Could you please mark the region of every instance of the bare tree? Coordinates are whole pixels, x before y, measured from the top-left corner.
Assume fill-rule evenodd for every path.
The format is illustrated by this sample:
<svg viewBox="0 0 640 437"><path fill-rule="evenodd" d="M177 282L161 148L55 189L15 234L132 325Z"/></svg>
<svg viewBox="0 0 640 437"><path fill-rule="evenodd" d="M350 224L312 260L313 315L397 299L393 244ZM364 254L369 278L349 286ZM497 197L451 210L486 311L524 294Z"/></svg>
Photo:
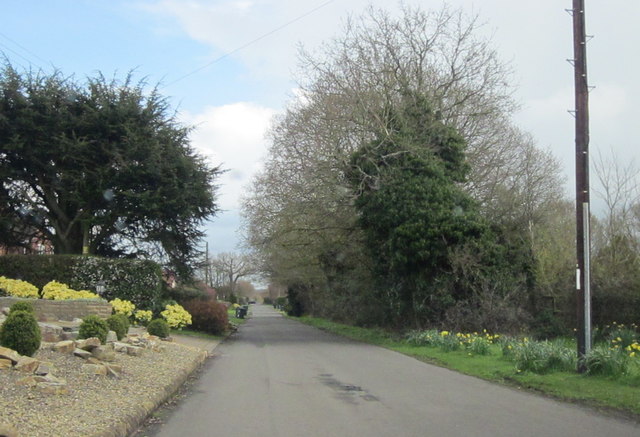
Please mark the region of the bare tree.
<svg viewBox="0 0 640 437"><path fill-rule="evenodd" d="M252 274L256 271L254 266L250 259L245 255L234 253L226 252L219 254L212 259L211 264L214 277L219 281L219 288L224 290L225 286L231 294L236 294L238 281L241 278L246 277ZM231 296L223 296L227 298Z"/></svg>

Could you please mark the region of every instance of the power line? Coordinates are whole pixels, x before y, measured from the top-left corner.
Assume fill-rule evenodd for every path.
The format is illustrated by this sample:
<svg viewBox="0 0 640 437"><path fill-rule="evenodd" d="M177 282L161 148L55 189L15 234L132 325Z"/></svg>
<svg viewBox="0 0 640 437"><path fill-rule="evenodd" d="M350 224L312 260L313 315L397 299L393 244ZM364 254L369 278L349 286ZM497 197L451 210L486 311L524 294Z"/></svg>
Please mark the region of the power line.
<svg viewBox="0 0 640 437"><path fill-rule="evenodd" d="M45 60L19 43L8 36L0 32L0 37L4 38L30 55L42 62L48 65L49 61ZM13 53L31 64L33 64L40 68L40 65L17 52L9 47L5 44L0 43L0 46L4 47L7 50Z"/></svg>
<svg viewBox="0 0 640 437"><path fill-rule="evenodd" d="M166 84L161 88L165 88L192 75L197 73L246 48L285 28L298 21L314 13L320 9L334 2L336 0L329 0L324 3L299 16L268 32L236 48L231 51L226 53L204 65Z"/></svg>

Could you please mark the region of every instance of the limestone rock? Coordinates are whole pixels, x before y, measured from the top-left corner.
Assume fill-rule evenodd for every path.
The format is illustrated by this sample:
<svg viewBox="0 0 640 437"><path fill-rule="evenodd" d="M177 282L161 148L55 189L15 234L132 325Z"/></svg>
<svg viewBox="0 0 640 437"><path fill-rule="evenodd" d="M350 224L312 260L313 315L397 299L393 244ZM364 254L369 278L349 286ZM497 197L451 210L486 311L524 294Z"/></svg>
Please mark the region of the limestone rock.
<svg viewBox="0 0 640 437"><path fill-rule="evenodd" d="M61 353L70 353L74 351L76 347L75 346L75 342L71 340L65 340L57 343L53 345L53 350Z"/></svg>
<svg viewBox="0 0 640 437"><path fill-rule="evenodd" d="M40 392L48 394L57 395L64 395L68 394L67 384L48 382L41 382L36 385L36 387Z"/></svg>
<svg viewBox="0 0 640 437"><path fill-rule="evenodd" d="M132 345L128 345L126 351L128 355L133 356L142 356L143 352L144 352L144 348Z"/></svg>
<svg viewBox="0 0 640 437"><path fill-rule="evenodd" d="M77 347L81 349L91 351L96 348L100 346L101 346L101 342L99 338L95 337L92 337L87 339L79 340L76 343Z"/></svg>
<svg viewBox="0 0 640 437"><path fill-rule="evenodd" d="M57 325L43 322L38 322L42 336L42 341L49 342L58 342L64 339L62 337L63 331L62 327Z"/></svg>
<svg viewBox="0 0 640 437"><path fill-rule="evenodd" d="M115 360L115 352L113 346L113 342L109 345L99 346L91 351L92 355L99 360L104 361L110 362Z"/></svg>
<svg viewBox="0 0 640 437"><path fill-rule="evenodd" d="M119 352L126 353L127 351L127 347L129 347L129 345L125 343L118 342L114 342L113 344L115 352Z"/></svg>
<svg viewBox="0 0 640 437"><path fill-rule="evenodd" d="M93 355L86 360L88 364L102 364L104 363L100 360L96 358Z"/></svg>
<svg viewBox="0 0 640 437"><path fill-rule="evenodd" d="M73 352L74 356L81 357L79 358L87 359L93 356L92 353L86 350L80 348L76 348Z"/></svg>
<svg viewBox="0 0 640 437"><path fill-rule="evenodd" d="M122 367L118 365L110 364L104 365L107 369L107 376L112 377L118 378L122 372Z"/></svg>
<svg viewBox="0 0 640 437"><path fill-rule="evenodd" d="M108 343L112 343L118 341L116 332L110 330L107 335L106 342Z"/></svg>
<svg viewBox="0 0 640 437"><path fill-rule="evenodd" d="M102 364L83 364L81 368L82 372L85 373L95 375L107 376L108 372L108 369L106 365Z"/></svg>
<svg viewBox="0 0 640 437"><path fill-rule="evenodd" d="M4 369L8 369L12 368L13 364L14 363L10 360L5 358L0 358L0 370ZM1 433L0 435L1 437Z"/></svg>
<svg viewBox="0 0 640 437"><path fill-rule="evenodd" d="M40 362L39 367L35 370L34 374L43 376L52 374L55 370L54 366L51 363L47 362Z"/></svg>
<svg viewBox="0 0 640 437"><path fill-rule="evenodd" d="M17 363L16 363L14 369L26 373L34 373L39 366L40 365L40 361L36 359L26 356L21 356Z"/></svg>
<svg viewBox="0 0 640 437"><path fill-rule="evenodd" d="M0 314L7 316L8 315L10 311L10 307L2 307L0 310Z"/></svg>
<svg viewBox="0 0 640 437"><path fill-rule="evenodd" d="M5 359L11 360L13 364L17 363L20 357L20 354L12 349L0 346L0 358Z"/></svg>

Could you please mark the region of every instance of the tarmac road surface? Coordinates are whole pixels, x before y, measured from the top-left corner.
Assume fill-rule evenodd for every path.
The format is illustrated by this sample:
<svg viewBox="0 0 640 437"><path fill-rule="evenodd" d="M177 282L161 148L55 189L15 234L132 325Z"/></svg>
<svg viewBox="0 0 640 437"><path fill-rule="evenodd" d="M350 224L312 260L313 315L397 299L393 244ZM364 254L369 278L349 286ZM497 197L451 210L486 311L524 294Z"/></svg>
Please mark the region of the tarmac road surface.
<svg viewBox="0 0 640 437"><path fill-rule="evenodd" d="M599 414L592 410L493 384L428 364L385 349L347 340L285 318L268 306L254 305L252 317L233 338L216 349L217 357L211 360L189 394L169 415L165 424L153 431L156 437L197 437L201 436L244 437L318 437L489 436L636 437L640 436L640 424Z"/></svg>

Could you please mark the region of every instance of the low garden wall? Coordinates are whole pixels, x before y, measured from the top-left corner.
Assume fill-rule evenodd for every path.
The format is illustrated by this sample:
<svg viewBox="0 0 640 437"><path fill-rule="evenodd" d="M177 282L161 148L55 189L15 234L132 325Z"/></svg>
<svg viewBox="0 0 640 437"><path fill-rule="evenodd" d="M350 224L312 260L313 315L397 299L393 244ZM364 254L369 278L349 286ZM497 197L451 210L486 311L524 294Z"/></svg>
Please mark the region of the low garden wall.
<svg viewBox="0 0 640 437"><path fill-rule="evenodd" d="M58 300L36 299L24 299L12 297L0 297L0 308L9 307L14 303L20 301L28 301L33 305L38 321L47 322L62 320L66 321L70 321L76 318L83 318L89 315L97 315L102 318L108 318L112 312L112 305L104 300L93 299L79 300Z"/></svg>

